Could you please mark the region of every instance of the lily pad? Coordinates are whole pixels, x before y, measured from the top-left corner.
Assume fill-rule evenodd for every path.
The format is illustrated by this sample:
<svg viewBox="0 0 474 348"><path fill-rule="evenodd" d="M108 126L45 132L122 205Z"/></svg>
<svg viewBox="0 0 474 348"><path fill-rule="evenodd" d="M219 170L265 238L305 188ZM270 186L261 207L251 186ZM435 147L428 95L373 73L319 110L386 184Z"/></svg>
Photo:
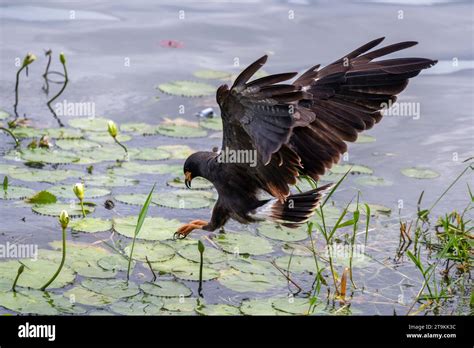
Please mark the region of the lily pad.
<svg viewBox="0 0 474 348"><path fill-rule="evenodd" d="M72 128L46 128L44 130L49 137L56 139L78 139L83 138L83 134L81 130Z"/></svg>
<svg viewBox="0 0 474 348"><path fill-rule="evenodd" d="M355 143L371 143L376 141L376 138L372 136L363 134L360 134L357 139Z"/></svg>
<svg viewBox="0 0 474 348"><path fill-rule="evenodd" d="M126 194L118 195L114 196L115 200L122 203L132 205L137 205L142 206L144 203L148 195L146 194L137 194L131 193L133 194Z"/></svg>
<svg viewBox="0 0 474 348"><path fill-rule="evenodd" d="M272 246L269 241L261 237L253 236L249 234L241 233L227 233L223 234L218 234L213 240L225 251L229 253L237 254L262 255L272 252L273 250Z"/></svg>
<svg viewBox="0 0 474 348"><path fill-rule="evenodd" d="M212 118L207 118L200 120L199 125L204 128L211 130L218 131L222 131L223 129L222 119L219 117L214 117Z"/></svg>
<svg viewBox="0 0 474 348"><path fill-rule="evenodd" d="M37 204L32 207L32 210L36 213L42 215L55 216L59 216L62 211L65 209L70 217L77 217L82 216L82 210L80 204L53 203L51 204ZM90 213L94 212L95 208L94 209L95 204L86 202L84 204L84 210L86 214L90 214Z"/></svg>
<svg viewBox="0 0 474 348"><path fill-rule="evenodd" d="M64 180L68 178L73 177L79 178L82 174L78 171L72 170L63 170L59 169L53 170L40 170L21 168L14 168L8 173L13 178L19 180L31 182L39 182L56 183Z"/></svg>
<svg viewBox="0 0 474 348"><path fill-rule="evenodd" d="M55 142L55 145L64 150L73 150L78 151L76 150L90 149L97 148L101 146L99 143L92 141L84 139L60 139Z"/></svg>
<svg viewBox="0 0 474 348"><path fill-rule="evenodd" d="M87 131L99 132L103 132L107 131L108 127L108 119L98 117L92 118L87 118L81 117L83 118L76 118L69 120L69 125L75 128L78 128Z"/></svg>
<svg viewBox="0 0 474 348"><path fill-rule="evenodd" d="M433 170L426 168L413 167L411 168L406 168L401 170L402 174L408 177L419 179L433 179L439 177L440 175L439 173Z"/></svg>
<svg viewBox="0 0 474 348"><path fill-rule="evenodd" d="M112 175L99 175L97 176L92 176L90 179L88 178L85 179L89 185L94 186L114 187L121 186L131 186L136 185L140 182L138 180L120 176Z"/></svg>
<svg viewBox="0 0 474 348"><path fill-rule="evenodd" d="M24 160L30 162L37 162L53 164L67 164L76 162L80 159L77 155L61 150L55 150L40 148L33 149L22 149L21 152L18 152L18 156Z"/></svg>
<svg viewBox="0 0 474 348"><path fill-rule="evenodd" d="M30 259L20 260L25 266L24 270L19 279L17 284L18 286L34 288L35 289L39 289L50 280L57 270L59 265L58 263L48 260L41 259L35 260ZM68 267L64 266L58 276L48 288L58 288L63 287L73 282L75 278L74 272ZM20 265L18 261L12 260L13 261L0 262L0 272L1 278L9 279L12 283L17 274L17 271Z"/></svg>
<svg viewBox="0 0 474 348"><path fill-rule="evenodd" d="M94 245L69 241L67 242L66 265L82 276L94 278L112 278L116 276L116 270L106 270L98 265L98 261L104 257L111 255L109 251L101 247ZM61 241L50 242L50 244L53 248L58 250L50 250L40 249L38 252L40 258L54 261L56 265L60 262L61 256Z"/></svg>
<svg viewBox="0 0 474 348"><path fill-rule="evenodd" d="M272 305L271 299L261 298L263 299L249 299L245 300L241 303L240 310L244 315L255 316L259 316L278 315L283 313L275 309Z"/></svg>
<svg viewBox="0 0 474 348"><path fill-rule="evenodd" d="M199 264L195 262L190 261L180 256L176 256L171 259L163 262L156 262L152 263L153 268L161 273L171 273L176 277L184 280L197 281L199 280ZM205 266L203 268L203 281L215 279L219 276L219 272L211 267Z"/></svg>
<svg viewBox="0 0 474 348"><path fill-rule="evenodd" d="M1 189L0 190L0 199L8 200L19 199L23 199L34 194L35 191L31 189L25 187L17 186L8 186L8 189L5 191Z"/></svg>
<svg viewBox="0 0 474 348"><path fill-rule="evenodd" d="M177 253L183 257L189 260L196 262L200 262L200 254L198 248L198 243L191 243L177 249ZM205 251L203 255L204 264L208 264L217 263L223 262L227 260L227 255L221 251L211 247L206 247Z"/></svg>
<svg viewBox="0 0 474 348"><path fill-rule="evenodd" d="M308 236L306 224L298 228L290 228L282 226L277 224L267 223L263 223L259 225L258 230L259 234L264 235L264 236L275 240L286 241L298 241L305 240Z"/></svg>
<svg viewBox="0 0 474 348"><path fill-rule="evenodd" d="M232 76L232 74L228 72L209 69L202 69L204 70L199 70L194 72L193 75L198 78L205 79L211 79L226 80L230 80Z"/></svg>
<svg viewBox="0 0 474 348"><path fill-rule="evenodd" d="M174 122L167 122L156 127L156 130L159 134L171 137L184 138L194 138L203 137L207 136L207 131L197 126L193 126L186 124L181 124Z"/></svg>
<svg viewBox="0 0 474 348"><path fill-rule="evenodd" d="M184 313L194 312L195 308L200 305L204 301L194 298L189 298L181 297L179 298L164 298L163 301L164 305L163 308L169 311L176 312L186 312Z"/></svg>
<svg viewBox="0 0 474 348"><path fill-rule="evenodd" d="M338 208L329 204L326 204L323 209L324 220L324 224L327 226L334 226L337 222L339 218L342 213L342 211ZM320 210L320 208L318 208L310 219L310 222L318 223L319 225L323 226L323 221L322 216ZM315 227L313 227L314 231Z"/></svg>
<svg viewBox="0 0 474 348"><path fill-rule="evenodd" d="M152 175L161 174L165 174L182 175L183 171L182 169L182 165L168 164L144 164L137 162L126 162L121 164L121 167L111 170L111 174L116 175L131 176L143 174L154 174Z"/></svg>
<svg viewBox="0 0 474 348"><path fill-rule="evenodd" d="M40 191L27 199L26 201L29 203L38 204L49 204L56 203L57 199L55 195L47 191Z"/></svg>
<svg viewBox="0 0 474 348"><path fill-rule="evenodd" d="M233 315L231 316L240 315L241 313L239 309L239 308L231 305L223 304L205 304L207 305L202 305L197 307L196 310L197 313L202 315L211 316L216 315L220 316L227 315Z"/></svg>
<svg viewBox="0 0 474 348"><path fill-rule="evenodd" d="M49 187L48 191L58 197L66 199L78 199L72 189L72 185L57 185L59 186ZM94 187L89 187L85 186L85 198L93 198L102 197L110 194L110 191L106 189Z"/></svg>
<svg viewBox="0 0 474 348"><path fill-rule="evenodd" d="M192 291L188 287L183 284L176 281L156 281L158 282L151 283L149 282L141 284L140 287L145 293L156 296L161 297L187 297L192 295Z"/></svg>
<svg viewBox="0 0 474 348"><path fill-rule="evenodd" d="M84 259L82 260L78 260L68 263L78 274L84 277L97 278L106 279L115 277L117 272L114 270L106 270L99 266L96 260L88 260Z"/></svg>
<svg viewBox="0 0 474 348"><path fill-rule="evenodd" d="M69 225L73 231L90 233L94 233L107 231L112 228L112 223L110 220L98 218L86 218L88 217L80 219L72 220Z"/></svg>
<svg viewBox="0 0 474 348"><path fill-rule="evenodd" d="M146 217L139 234L137 235L137 239L154 240L162 241L161 240L171 239L175 231L179 228L181 224L178 220L172 219L168 219L157 217ZM138 217L136 216L129 216L122 218L113 218L113 224L114 230L120 234L130 238L133 238Z"/></svg>
<svg viewBox="0 0 474 348"><path fill-rule="evenodd" d="M309 299L303 298L297 298L290 297L286 298L281 298L273 300L272 303L272 307L280 311L295 315L307 315L312 314L309 312L311 305ZM321 306L319 306L318 311L320 311Z"/></svg>
<svg viewBox="0 0 474 348"><path fill-rule="evenodd" d="M194 190L205 189L209 189L213 188L213 184L209 181L208 180L201 177L198 177L193 179L192 183L192 187ZM183 189L185 189L185 185L184 181L181 177L177 177L172 180L167 181L167 185L173 187Z"/></svg>
<svg viewBox="0 0 474 348"><path fill-rule="evenodd" d="M131 159L136 160L154 161L159 160L167 159L170 157L170 153L162 149L154 148L140 148L136 149L131 149L129 153Z"/></svg>
<svg viewBox="0 0 474 348"><path fill-rule="evenodd" d="M285 271L288 270L291 272L301 273L306 272L314 272L316 269L315 262L313 257L297 256L292 256L290 261L290 256L283 256L276 259L275 261L278 266Z"/></svg>
<svg viewBox="0 0 474 348"><path fill-rule="evenodd" d="M209 192L200 191L182 190L175 190L177 191L172 191L155 193L153 196L152 202L158 205L171 208L180 209L193 209L210 207L214 202L213 197L213 193Z"/></svg>
<svg viewBox="0 0 474 348"><path fill-rule="evenodd" d="M0 110L0 120L6 119L6 118L10 117L10 114L4 110Z"/></svg>
<svg viewBox="0 0 474 348"><path fill-rule="evenodd" d="M330 170L331 173L336 174L344 174L352 167L351 171L349 172L352 174L366 174L370 175L373 174L373 170L367 166L351 164L340 164L333 166Z"/></svg>
<svg viewBox="0 0 474 348"><path fill-rule="evenodd" d="M88 134L88 138L93 141L98 143L113 144L115 143L115 141L110 134L106 131L102 132L98 132L90 133ZM124 134L119 133L116 137L117 140L122 143L126 142L131 140L132 138L130 135Z"/></svg>
<svg viewBox="0 0 474 348"><path fill-rule="evenodd" d="M134 296L140 292L138 285L132 282L118 279L86 279L80 284L87 289L103 295L118 299L123 298Z"/></svg>
<svg viewBox="0 0 474 348"><path fill-rule="evenodd" d="M40 138L45 135L48 135L46 130L44 129L35 128L29 127L23 127L19 126L21 127L16 127L12 129L11 130L14 135L18 138Z"/></svg>
<svg viewBox="0 0 474 348"><path fill-rule="evenodd" d="M183 267L178 266L173 268L171 273L176 277L183 280L192 281L199 281L200 267L198 263L194 263L189 266ZM202 281L206 281L218 278L220 274L219 271L209 267L203 266L202 271Z"/></svg>
<svg viewBox="0 0 474 348"><path fill-rule="evenodd" d="M222 274L218 281L222 285L234 291L238 292L242 292L246 293L251 292L263 293L268 291L277 287L282 287L286 285L286 280L282 277L274 275L265 275L244 273L239 271L231 270Z"/></svg>
<svg viewBox="0 0 474 348"><path fill-rule="evenodd" d="M154 298L153 303L147 299L152 296L145 296L140 294L136 296L120 301L113 303L110 307L111 310L119 314L124 315L157 315L161 314L162 310L163 304L157 297L152 297Z"/></svg>
<svg viewBox="0 0 474 348"><path fill-rule="evenodd" d="M156 126L145 123L136 123L130 122L132 123L122 123L120 126L120 130L124 132L128 132L135 133L143 135L152 135L156 133L154 129L155 129Z"/></svg>
<svg viewBox="0 0 474 348"><path fill-rule="evenodd" d="M161 149L166 151L170 153L172 159L185 159L193 153L196 152L188 146L186 145L162 145L157 147L157 149Z"/></svg>
<svg viewBox="0 0 474 348"><path fill-rule="evenodd" d="M30 289L20 289L15 293L11 291L7 292L0 292L0 305L15 312L23 314L53 315L66 314L83 314L87 311L82 307L78 306L68 301L61 295Z"/></svg>
<svg viewBox="0 0 474 348"><path fill-rule="evenodd" d="M196 97L213 95L217 89L213 86L205 83L190 81L174 81L172 82L166 83L158 85L158 89L165 93L173 95L188 97Z"/></svg>
<svg viewBox="0 0 474 348"><path fill-rule="evenodd" d="M229 260L228 263L233 269L240 271L244 273L264 275L269 274L277 274L278 270L268 261L264 260L260 260L249 258L236 257Z"/></svg>
<svg viewBox="0 0 474 348"><path fill-rule="evenodd" d="M117 146L108 145L92 151L89 149L85 150L81 150L77 152L81 159L77 164L88 164L99 163L105 161L121 161L125 159L127 155L121 147L117 145Z"/></svg>
<svg viewBox="0 0 474 348"><path fill-rule="evenodd" d="M371 176L362 176L364 177L359 177L355 179L355 182L360 185L369 186L391 186L393 182L388 181L381 177Z"/></svg>
<svg viewBox="0 0 474 348"><path fill-rule="evenodd" d="M97 264L103 269L116 272L117 271L126 271L128 268L128 260L124 257L120 255L116 254L112 254L112 255L105 256L101 258L97 261ZM133 262L132 265L134 264Z"/></svg>
<svg viewBox="0 0 474 348"><path fill-rule="evenodd" d="M64 293L63 295L67 298L73 303L78 303L91 306L97 307L101 307L106 306L116 301L116 299L110 296L105 295L97 293L93 291L87 289L81 286L75 286Z"/></svg>
<svg viewBox="0 0 474 348"><path fill-rule="evenodd" d="M133 260L137 260L145 262L147 258L150 262L162 262L170 259L175 256L175 252L173 248L165 244L158 242L153 243L145 242L136 242L134 247L133 256ZM131 244L124 249L126 255L129 257L131 248Z"/></svg>

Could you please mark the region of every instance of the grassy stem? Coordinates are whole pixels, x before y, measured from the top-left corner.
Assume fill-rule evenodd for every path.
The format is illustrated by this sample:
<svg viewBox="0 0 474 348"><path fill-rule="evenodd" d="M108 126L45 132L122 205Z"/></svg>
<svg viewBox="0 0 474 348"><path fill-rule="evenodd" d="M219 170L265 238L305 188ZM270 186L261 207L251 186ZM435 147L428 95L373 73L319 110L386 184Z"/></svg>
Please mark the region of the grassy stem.
<svg viewBox="0 0 474 348"><path fill-rule="evenodd" d="M143 224L147 214L149 206L151 202L152 194L155 188L156 183L154 184L140 212L135 230L129 257L127 271L127 282L129 279L131 267L131 264L133 256L134 247L135 247L136 238Z"/></svg>

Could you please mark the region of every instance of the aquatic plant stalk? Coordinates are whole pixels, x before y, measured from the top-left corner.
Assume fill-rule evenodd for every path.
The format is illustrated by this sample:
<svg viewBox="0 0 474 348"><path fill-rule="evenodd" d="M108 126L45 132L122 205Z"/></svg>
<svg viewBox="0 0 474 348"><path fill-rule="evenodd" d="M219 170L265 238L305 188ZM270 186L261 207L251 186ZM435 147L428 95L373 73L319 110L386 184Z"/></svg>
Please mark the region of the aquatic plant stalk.
<svg viewBox="0 0 474 348"><path fill-rule="evenodd" d="M19 118L18 117L18 114L17 109L19 98L18 99L19 81L21 72L25 69L28 69L28 66L36 60L36 56L32 53L28 53L25 57L23 61L22 65L16 74L15 93L15 101L14 105L15 119Z"/></svg>
<svg viewBox="0 0 474 348"><path fill-rule="evenodd" d="M70 219L66 211L64 210L63 210L60 215L59 219L62 229L62 258L59 266L57 270L50 280L44 285L41 288L42 291L46 291L45 290L57 277L60 273L64 265L66 257L66 230Z"/></svg>
<svg viewBox="0 0 474 348"><path fill-rule="evenodd" d="M2 130L7 133L12 137L15 142L15 147L18 147L20 144L18 140L14 134L8 129L3 127L0 127L0 130Z"/></svg>
<svg viewBox="0 0 474 348"><path fill-rule="evenodd" d="M128 150L122 143L118 141L117 137L118 133L118 129L116 123L110 120L108 123L108 131L112 138L114 139L115 143L122 147L122 148L128 156Z"/></svg>
<svg viewBox="0 0 474 348"><path fill-rule="evenodd" d="M148 210L148 208L151 202L152 194L155 188L156 184L154 184L140 212L135 230L129 257L128 261L127 274L127 282L129 279L131 267L131 264L136 238L139 233L142 226L146 217Z"/></svg>
<svg viewBox="0 0 474 348"><path fill-rule="evenodd" d="M23 272L25 267L22 263L18 269L17 274L15 278L13 283L11 291L16 292L16 285L20 276Z"/></svg>
<svg viewBox="0 0 474 348"><path fill-rule="evenodd" d="M51 103L59 97L64 91L68 83L68 75L66 65L66 60L64 54L65 53L60 53L60 61L63 67L64 75L65 80L63 85L59 92L54 96L47 102L47 105L49 109L58 123L60 127L64 127L64 125L61 121L60 119L55 112L51 105Z"/></svg>
<svg viewBox="0 0 474 348"><path fill-rule="evenodd" d="M198 242L198 250L200 254L200 259L199 278L199 283L198 292L199 296L202 296L202 285L203 267L203 256L205 248L204 245L200 239Z"/></svg>

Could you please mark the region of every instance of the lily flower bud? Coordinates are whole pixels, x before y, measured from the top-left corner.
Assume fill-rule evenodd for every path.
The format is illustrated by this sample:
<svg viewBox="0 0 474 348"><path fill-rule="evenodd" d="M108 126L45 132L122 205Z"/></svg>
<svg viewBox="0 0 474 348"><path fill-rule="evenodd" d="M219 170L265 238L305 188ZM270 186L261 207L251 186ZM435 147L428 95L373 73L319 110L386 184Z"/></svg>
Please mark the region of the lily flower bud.
<svg viewBox="0 0 474 348"><path fill-rule="evenodd" d="M117 136L118 132L116 124L112 121L109 121L108 124L108 131L110 135L114 138Z"/></svg>
<svg viewBox="0 0 474 348"><path fill-rule="evenodd" d="M66 229L69 223L70 219L66 210L62 210L61 214L60 212L59 221L60 223L62 228L65 229Z"/></svg>
<svg viewBox="0 0 474 348"><path fill-rule="evenodd" d="M81 183L76 183L73 188L73 192L74 192L78 199L82 201L84 198L84 185Z"/></svg>

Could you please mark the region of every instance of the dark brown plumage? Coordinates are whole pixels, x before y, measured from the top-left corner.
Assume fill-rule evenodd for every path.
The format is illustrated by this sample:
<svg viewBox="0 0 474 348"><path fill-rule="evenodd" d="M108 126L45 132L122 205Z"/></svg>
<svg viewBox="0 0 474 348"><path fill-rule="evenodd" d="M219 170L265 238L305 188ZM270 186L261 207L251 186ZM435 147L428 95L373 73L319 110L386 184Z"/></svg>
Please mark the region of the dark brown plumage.
<svg viewBox="0 0 474 348"><path fill-rule="evenodd" d="M187 159L184 166L187 186L195 176L202 176L213 183L219 195L209 223L197 220L180 228L176 234L183 237L196 228L212 231L224 225L230 217L244 224L262 219L271 219L293 228L308 220L328 186L297 195L290 195L289 185L295 185L299 174L309 175L316 180L337 162L347 149L346 141L352 142L357 139L358 133L371 128L382 119L382 106L396 101L396 95L405 89L409 79L418 75L420 71L435 65L436 61L423 58L399 58L383 60L374 60L388 54L414 46L416 42L411 41L398 43L370 51L385 38L381 38L369 42L338 60L321 69L316 65L301 75L293 83L287 82L298 74L288 73L271 75L249 82L250 78L266 63L267 56L262 57L250 65L238 76L230 89L225 85L218 88L216 97L221 110L223 126L223 140L222 149L256 151L258 155L256 165L251 167L248 163L222 163L218 161L218 154L214 152L197 152ZM262 191L274 197L274 199L261 199L257 196Z"/></svg>

